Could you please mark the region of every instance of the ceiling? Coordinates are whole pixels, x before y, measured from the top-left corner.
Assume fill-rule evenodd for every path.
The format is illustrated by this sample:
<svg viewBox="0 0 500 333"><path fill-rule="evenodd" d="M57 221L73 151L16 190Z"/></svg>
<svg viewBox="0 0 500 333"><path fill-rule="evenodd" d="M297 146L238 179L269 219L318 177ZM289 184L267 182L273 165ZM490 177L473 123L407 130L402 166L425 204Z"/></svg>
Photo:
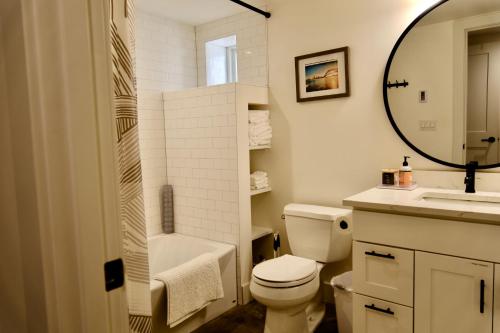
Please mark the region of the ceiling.
<svg viewBox="0 0 500 333"><path fill-rule="evenodd" d="M500 11L500 0L451 0L434 10L422 19L418 24L421 25L431 24L465 17L477 15L489 12Z"/></svg>
<svg viewBox="0 0 500 333"><path fill-rule="evenodd" d="M137 8L144 11L172 19L181 22L192 25L198 25L248 11L249 10L228 0L136 0L135 3ZM252 1L247 2L252 4Z"/></svg>

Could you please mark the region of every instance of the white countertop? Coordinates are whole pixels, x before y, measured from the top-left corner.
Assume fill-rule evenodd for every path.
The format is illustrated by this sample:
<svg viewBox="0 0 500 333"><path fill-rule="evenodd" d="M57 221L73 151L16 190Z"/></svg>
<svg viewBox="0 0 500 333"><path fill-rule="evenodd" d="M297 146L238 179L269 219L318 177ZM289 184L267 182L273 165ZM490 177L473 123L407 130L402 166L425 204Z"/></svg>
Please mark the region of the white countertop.
<svg viewBox="0 0 500 333"><path fill-rule="evenodd" d="M373 188L368 190L344 199L343 204L346 206L351 206L356 209L378 211L389 213L409 214L417 216L428 216L439 217L469 221L480 221L493 224L500 224L500 192L478 192L474 194L467 194L462 190L456 190L432 188L418 188L412 191ZM442 194L444 200L429 201L420 199L426 194L430 192L436 194ZM496 203L480 203L472 201L468 201L467 198L474 199L474 196L490 199ZM464 201L460 200L447 200L446 195L463 195Z"/></svg>

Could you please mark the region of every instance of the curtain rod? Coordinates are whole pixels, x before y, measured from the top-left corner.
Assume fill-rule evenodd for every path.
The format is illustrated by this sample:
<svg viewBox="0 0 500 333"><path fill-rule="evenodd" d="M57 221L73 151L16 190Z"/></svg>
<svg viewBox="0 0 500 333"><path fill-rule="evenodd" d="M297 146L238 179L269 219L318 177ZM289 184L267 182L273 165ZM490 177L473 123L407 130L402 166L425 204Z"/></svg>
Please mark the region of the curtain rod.
<svg viewBox="0 0 500 333"><path fill-rule="evenodd" d="M267 18L269 18L271 17L271 13L264 11L249 4L239 0L229 0L237 4L247 8L264 16Z"/></svg>

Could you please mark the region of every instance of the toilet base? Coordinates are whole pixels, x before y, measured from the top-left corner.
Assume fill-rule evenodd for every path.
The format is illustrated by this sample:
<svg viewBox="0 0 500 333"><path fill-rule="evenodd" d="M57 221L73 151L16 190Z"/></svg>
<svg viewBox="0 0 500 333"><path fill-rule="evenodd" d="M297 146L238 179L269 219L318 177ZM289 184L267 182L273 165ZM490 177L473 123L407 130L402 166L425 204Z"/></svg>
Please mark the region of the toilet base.
<svg viewBox="0 0 500 333"><path fill-rule="evenodd" d="M323 319L325 315L325 304L321 300L321 295L318 293L316 297L310 302L305 311L307 319L308 331L312 333L316 329Z"/></svg>
<svg viewBox="0 0 500 333"><path fill-rule="evenodd" d="M318 326L322 320L325 314L325 304L321 302L321 294L317 293L313 300L303 304L290 308L282 309L284 308L276 309L268 306L266 312L266 316L264 333L312 333Z"/></svg>

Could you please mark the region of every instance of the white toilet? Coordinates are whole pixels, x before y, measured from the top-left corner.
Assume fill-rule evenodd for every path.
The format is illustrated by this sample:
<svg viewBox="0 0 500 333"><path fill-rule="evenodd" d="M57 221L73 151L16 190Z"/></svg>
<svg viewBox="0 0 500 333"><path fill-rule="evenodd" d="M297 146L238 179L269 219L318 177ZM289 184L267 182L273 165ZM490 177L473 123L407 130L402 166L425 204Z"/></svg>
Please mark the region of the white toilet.
<svg viewBox="0 0 500 333"><path fill-rule="evenodd" d="M351 210L345 209L299 204L289 204L284 208L285 224L289 242L293 255L286 255L258 264L253 268L250 290L254 298L259 302L267 306L265 333L308 333L313 332L323 318L325 312L319 288L320 284L320 272L324 264L341 260L347 257L351 251L352 235L352 227Z"/></svg>

